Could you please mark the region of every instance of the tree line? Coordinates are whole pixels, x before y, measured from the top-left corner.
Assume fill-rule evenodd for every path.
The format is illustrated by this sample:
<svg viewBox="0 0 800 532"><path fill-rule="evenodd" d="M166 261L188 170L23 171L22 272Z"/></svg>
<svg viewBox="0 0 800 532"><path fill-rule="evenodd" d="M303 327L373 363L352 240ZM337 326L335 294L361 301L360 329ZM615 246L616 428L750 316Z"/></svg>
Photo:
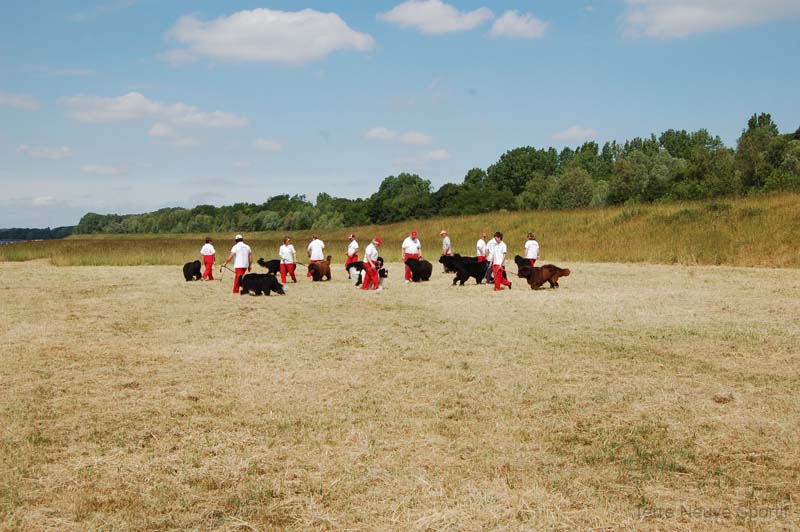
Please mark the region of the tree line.
<svg viewBox="0 0 800 532"><path fill-rule="evenodd" d="M39 240L58 239L66 237L74 232L75 226L63 226L65 227L47 228L14 228L0 229L0 240L24 241L33 240Z"/></svg>
<svg viewBox="0 0 800 532"><path fill-rule="evenodd" d="M75 233L162 233L325 229L397 222L413 218L474 214L502 210L565 209L663 201L694 200L781 190L800 190L800 130L782 135L768 113L761 113L750 118L734 149L726 147L720 138L703 129L693 132L670 130L645 138L635 138L624 143L607 142L601 147L595 142L587 142L574 149L520 147L508 151L485 170L476 167L467 172L462 183L447 183L434 191L430 182L415 174L405 173L384 178L376 192L367 198L352 199L335 197L321 192L313 203L301 195L281 195L270 197L263 204L239 203L228 206L199 205L193 208L167 208L145 214L125 215L87 213L75 228Z"/></svg>

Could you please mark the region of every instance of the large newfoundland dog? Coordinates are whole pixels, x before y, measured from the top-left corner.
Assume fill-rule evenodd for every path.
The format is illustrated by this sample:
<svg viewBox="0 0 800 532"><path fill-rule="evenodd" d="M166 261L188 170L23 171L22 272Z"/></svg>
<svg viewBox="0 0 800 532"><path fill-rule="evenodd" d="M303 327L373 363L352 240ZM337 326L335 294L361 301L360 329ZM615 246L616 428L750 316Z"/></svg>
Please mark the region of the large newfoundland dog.
<svg viewBox="0 0 800 532"><path fill-rule="evenodd" d="M463 257L457 254L451 256L442 255L439 260L440 264L441 262L447 271L457 273L453 280L453 286L458 282L462 287L470 277L474 277L477 284L481 284L485 276L488 265L487 261L478 262L477 257Z"/></svg>
<svg viewBox="0 0 800 532"><path fill-rule="evenodd" d="M268 274L275 274L280 272L280 259L274 259L267 261L263 258L259 258L257 262L259 265L268 270Z"/></svg>
<svg viewBox="0 0 800 532"><path fill-rule="evenodd" d="M518 269L518 277L525 278L532 289L539 289L545 282L549 283L551 289L559 287L558 278L569 276L571 272L570 269L562 268L556 266L552 264L546 264L540 267L530 265L530 260L517 255L515 259Z"/></svg>
<svg viewBox="0 0 800 532"><path fill-rule="evenodd" d="M331 270L330 265L332 256L329 255L324 261L315 262L308 265L308 269L311 274L313 281L330 280L331 278Z"/></svg>
<svg viewBox="0 0 800 532"><path fill-rule="evenodd" d="M262 294L269 296L271 291L281 295L285 295L284 289L275 276L271 274L248 273L239 278L240 295L244 295L252 293L257 296Z"/></svg>
<svg viewBox="0 0 800 532"><path fill-rule="evenodd" d="M408 266L412 273L412 282L429 281L432 273L432 264L428 261L424 259L416 259L410 258L405 260L405 265Z"/></svg>
<svg viewBox="0 0 800 532"><path fill-rule="evenodd" d="M194 260L196 261L186 263L183 267L183 274L186 281L199 280L202 278L201 269L201 262L198 260Z"/></svg>
<svg viewBox="0 0 800 532"><path fill-rule="evenodd" d="M348 269L354 272L356 280L355 286L359 286L363 285L364 273L363 261L359 261L351 264ZM384 267L384 259L379 256L377 260L380 287L383 286L383 279L388 278L388 269Z"/></svg>

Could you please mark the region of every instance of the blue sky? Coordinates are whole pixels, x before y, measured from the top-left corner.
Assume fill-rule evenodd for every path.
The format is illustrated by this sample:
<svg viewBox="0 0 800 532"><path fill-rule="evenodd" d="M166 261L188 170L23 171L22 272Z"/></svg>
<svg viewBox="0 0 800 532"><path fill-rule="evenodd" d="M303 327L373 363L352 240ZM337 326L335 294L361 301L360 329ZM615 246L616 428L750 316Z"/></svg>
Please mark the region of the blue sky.
<svg viewBox="0 0 800 532"><path fill-rule="evenodd" d="M784 133L800 127L800 67L800 0L627 0L587 1L456 0L264 1L102 0L94 2L28 0L0 5L0 227L43 227L75 224L84 212L135 213L171 206L257 202L281 193L364 197L374 193L385 176L414 171L435 185L461 181L471 167L487 168L509 149L521 146L576 146L587 140L624 140L672 128L693 130L704 127L733 147L750 114L769 111Z"/></svg>

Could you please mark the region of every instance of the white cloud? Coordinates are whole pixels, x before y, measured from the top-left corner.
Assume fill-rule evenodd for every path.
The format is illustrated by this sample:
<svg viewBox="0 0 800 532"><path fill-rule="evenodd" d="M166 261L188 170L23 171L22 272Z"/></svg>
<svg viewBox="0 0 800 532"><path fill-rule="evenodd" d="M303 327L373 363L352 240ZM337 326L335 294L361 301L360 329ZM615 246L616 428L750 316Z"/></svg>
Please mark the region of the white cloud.
<svg viewBox="0 0 800 532"><path fill-rule="evenodd" d="M514 10L505 13L493 23L490 35L496 37L535 39L543 36L548 27L548 23L544 22L531 13L521 14Z"/></svg>
<svg viewBox="0 0 800 532"><path fill-rule="evenodd" d="M395 161L395 165L399 167L403 167L420 168L424 167L430 163L447 160L451 158L451 154L446 150L442 148L420 153L407 157L405 157Z"/></svg>
<svg viewBox="0 0 800 532"><path fill-rule="evenodd" d="M270 152L279 152L283 150L283 145L273 140L260 138L256 140L253 145L255 149L259 151Z"/></svg>
<svg viewBox="0 0 800 532"><path fill-rule="evenodd" d="M163 140L176 147L193 147L199 145L199 141L192 137L183 134L166 124L159 122L154 124L148 132L148 135L153 138Z"/></svg>
<svg viewBox="0 0 800 532"><path fill-rule="evenodd" d="M555 140L567 142L583 142L597 138L598 134L597 130L576 125L568 128L564 130L556 133L551 137Z"/></svg>
<svg viewBox="0 0 800 532"><path fill-rule="evenodd" d="M58 202L55 197L49 196L41 196L32 198L31 203L34 206L40 207L43 206L49 206L53 205Z"/></svg>
<svg viewBox="0 0 800 532"><path fill-rule="evenodd" d="M625 24L624 33L628 38L648 37L665 39L686 37L693 34L729 29L800 16L800 2L794 0L626 0L628 7L624 16Z"/></svg>
<svg viewBox="0 0 800 532"><path fill-rule="evenodd" d="M62 146L63 147L37 147L25 145L19 145L16 150L16 152L27 156L33 159L58 160L71 157L73 154L70 148Z"/></svg>
<svg viewBox="0 0 800 532"><path fill-rule="evenodd" d="M426 145L432 143L433 138L427 134L415 131L409 131L405 133L399 133L384 127L374 127L367 131L365 135L366 139L390 142L395 142L412 145Z"/></svg>
<svg viewBox="0 0 800 532"><path fill-rule="evenodd" d="M150 99L138 92L130 92L122 96L109 98L90 95L82 95L61 98L60 102L66 109L66 115L70 118L81 122L92 123L114 122L147 118L153 118L177 124L214 128L236 128L245 126L250 122L247 118L219 111L205 112L181 102L167 105Z"/></svg>
<svg viewBox="0 0 800 532"><path fill-rule="evenodd" d="M123 174L125 172L120 168L115 166L109 165L88 164L80 166L80 171L86 174L105 176L115 176Z"/></svg>
<svg viewBox="0 0 800 532"><path fill-rule="evenodd" d="M373 140L392 141L396 139L397 133L388 129L384 127L374 127L367 131L365 135L367 139Z"/></svg>
<svg viewBox="0 0 800 532"><path fill-rule="evenodd" d="M365 51L371 49L376 41L369 35L354 31L335 13L323 13L310 9L294 12L286 12L263 8L242 11L206 22L200 21L192 15L182 16L166 36L188 47L169 51L161 55L162 59L173 64L178 64L196 60L201 57L228 62L270 62L290 64L299 64L322 59L339 50Z"/></svg>
<svg viewBox="0 0 800 532"><path fill-rule="evenodd" d="M40 105L38 101L32 96L28 94L21 94L9 93L0 91L0 107L4 106L22 110L32 111L39 109Z"/></svg>
<svg viewBox="0 0 800 532"><path fill-rule="evenodd" d="M482 7L473 11L463 12L454 7L439 0L409 0L396 6L386 13L377 14L380 20L396 24L404 28L413 28L423 33L433 35L472 30L485 22L495 17L489 8Z"/></svg>

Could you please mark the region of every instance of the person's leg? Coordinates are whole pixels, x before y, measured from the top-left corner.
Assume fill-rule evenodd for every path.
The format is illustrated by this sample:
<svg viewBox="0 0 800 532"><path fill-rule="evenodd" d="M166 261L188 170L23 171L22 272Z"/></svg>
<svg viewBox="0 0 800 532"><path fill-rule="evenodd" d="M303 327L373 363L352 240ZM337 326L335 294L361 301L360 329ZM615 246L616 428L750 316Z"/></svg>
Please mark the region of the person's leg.
<svg viewBox="0 0 800 532"><path fill-rule="evenodd" d="M233 293L239 294L239 280L242 275L246 272L246 268L235 268L235 272L233 289Z"/></svg>
<svg viewBox="0 0 800 532"><path fill-rule="evenodd" d="M286 279L287 267L288 265L284 263L280 263L281 284L286 284Z"/></svg>
<svg viewBox="0 0 800 532"><path fill-rule="evenodd" d="M499 265L493 263L492 267L494 280L494 291L500 291L503 279L502 276L502 272Z"/></svg>
<svg viewBox="0 0 800 532"><path fill-rule="evenodd" d="M298 282L297 281L295 274L295 269L296 265L293 263L287 265L288 271L294 283Z"/></svg>
<svg viewBox="0 0 800 532"><path fill-rule="evenodd" d="M361 290L368 290L370 284L372 280L371 271L373 269L371 265L367 263L364 263L363 274L363 280L361 286Z"/></svg>
<svg viewBox="0 0 800 532"><path fill-rule="evenodd" d="M534 266L537 259L529 259L532 267Z"/></svg>

